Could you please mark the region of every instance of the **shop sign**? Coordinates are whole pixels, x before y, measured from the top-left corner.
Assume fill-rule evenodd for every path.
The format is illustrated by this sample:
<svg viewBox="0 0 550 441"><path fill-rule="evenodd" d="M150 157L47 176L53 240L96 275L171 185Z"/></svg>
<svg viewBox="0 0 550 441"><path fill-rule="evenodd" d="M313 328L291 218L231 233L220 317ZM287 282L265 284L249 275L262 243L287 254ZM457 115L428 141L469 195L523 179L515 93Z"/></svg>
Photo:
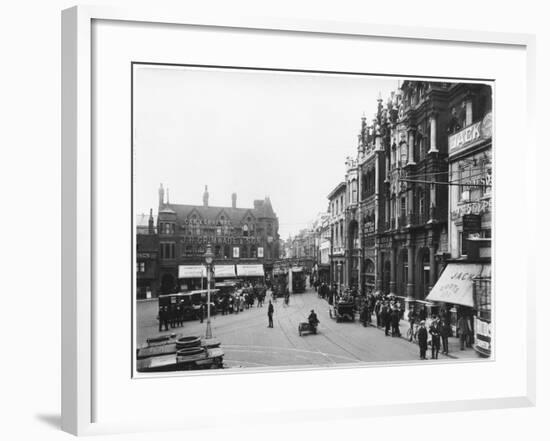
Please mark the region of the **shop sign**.
<svg viewBox="0 0 550 441"><path fill-rule="evenodd" d="M137 253L137 258L140 259L151 259L155 258L155 254L153 253Z"/></svg>
<svg viewBox="0 0 550 441"><path fill-rule="evenodd" d="M479 232L481 229L481 216L478 214L466 214L462 217L463 231L464 232Z"/></svg>
<svg viewBox="0 0 550 441"><path fill-rule="evenodd" d="M451 219L454 221L466 215L473 214L477 215L481 215L485 213L490 212L491 208L491 200L483 200L481 201L477 201L464 204L451 211Z"/></svg>
<svg viewBox="0 0 550 441"><path fill-rule="evenodd" d="M183 225L198 225L219 226L223 225L226 226L230 226L232 225L231 221L227 220L223 220L201 219L185 219L183 223L185 224Z"/></svg>
<svg viewBox="0 0 550 441"><path fill-rule="evenodd" d="M448 141L449 149L449 153L452 154L457 152L482 140L490 138L492 135L492 113L490 112L482 120L475 123L454 134L449 136Z"/></svg>
<svg viewBox="0 0 550 441"><path fill-rule="evenodd" d="M375 223L373 222L365 222L364 225L364 233L366 234L370 234L374 233L375 229Z"/></svg>
<svg viewBox="0 0 550 441"><path fill-rule="evenodd" d="M209 243L214 244L256 244L260 242L257 237L244 237L222 236L183 236L180 240L184 243L200 243L205 244Z"/></svg>

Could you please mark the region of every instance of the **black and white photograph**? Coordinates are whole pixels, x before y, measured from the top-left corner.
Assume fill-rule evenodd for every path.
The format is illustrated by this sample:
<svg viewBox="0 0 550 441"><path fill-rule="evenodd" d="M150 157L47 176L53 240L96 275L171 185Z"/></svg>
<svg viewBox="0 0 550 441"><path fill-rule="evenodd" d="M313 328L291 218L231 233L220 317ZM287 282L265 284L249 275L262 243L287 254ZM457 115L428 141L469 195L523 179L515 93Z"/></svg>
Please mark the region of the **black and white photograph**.
<svg viewBox="0 0 550 441"><path fill-rule="evenodd" d="M205 370L321 368L376 364L427 364L490 360L494 357L492 327L495 297L492 285L493 102L494 89L491 81L330 72L144 63L132 64L132 112L133 302L135 371L140 374Z"/></svg>

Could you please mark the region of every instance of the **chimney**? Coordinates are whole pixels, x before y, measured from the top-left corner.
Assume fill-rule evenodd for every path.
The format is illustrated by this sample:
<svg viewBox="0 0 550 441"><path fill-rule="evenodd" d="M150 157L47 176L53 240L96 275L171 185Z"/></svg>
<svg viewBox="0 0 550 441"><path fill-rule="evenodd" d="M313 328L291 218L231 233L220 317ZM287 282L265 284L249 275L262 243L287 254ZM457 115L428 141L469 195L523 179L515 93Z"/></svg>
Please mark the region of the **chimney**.
<svg viewBox="0 0 550 441"><path fill-rule="evenodd" d="M161 183L158 191L159 195L159 206L160 206L164 205L164 189L162 183Z"/></svg>
<svg viewBox="0 0 550 441"><path fill-rule="evenodd" d="M208 207L208 201L209 197L208 188L206 184L205 186L205 190L203 194L203 205L204 207Z"/></svg>
<svg viewBox="0 0 550 441"><path fill-rule="evenodd" d="M237 199L237 195L236 193L232 193L231 197L232 199L232 208L236 208Z"/></svg>

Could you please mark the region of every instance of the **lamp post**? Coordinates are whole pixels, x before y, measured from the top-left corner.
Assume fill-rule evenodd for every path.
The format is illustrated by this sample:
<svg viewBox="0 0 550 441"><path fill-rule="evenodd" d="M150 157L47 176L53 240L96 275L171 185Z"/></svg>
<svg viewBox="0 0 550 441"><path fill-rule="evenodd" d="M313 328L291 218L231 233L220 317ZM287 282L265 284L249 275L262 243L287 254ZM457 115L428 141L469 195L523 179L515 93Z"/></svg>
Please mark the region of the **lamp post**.
<svg viewBox="0 0 550 441"><path fill-rule="evenodd" d="M338 282L338 293L341 293L341 284L342 282L341 277L341 273L342 263L339 261L337 264ZM337 299L333 299L334 301Z"/></svg>
<svg viewBox="0 0 550 441"><path fill-rule="evenodd" d="M207 317L206 332L205 339L211 339L212 337L211 325L210 316L211 302L210 285L211 275L213 260L214 255L213 255L210 244L207 244L207 248L204 256L206 265L207 277Z"/></svg>

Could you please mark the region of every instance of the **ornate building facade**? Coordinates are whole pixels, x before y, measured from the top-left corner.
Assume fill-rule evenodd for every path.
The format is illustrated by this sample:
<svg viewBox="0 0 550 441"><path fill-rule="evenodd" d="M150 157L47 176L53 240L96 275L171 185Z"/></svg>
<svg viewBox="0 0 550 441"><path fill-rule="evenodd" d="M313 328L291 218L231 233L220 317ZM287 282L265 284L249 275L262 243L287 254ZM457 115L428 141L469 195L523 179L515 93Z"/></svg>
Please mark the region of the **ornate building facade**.
<svg viewBox="0 0 550 441"><path fill-rule="evenodd" d="M448 121L448 83L404 81L400 88L387 103L385 110L379 108L380 119L385 130L381 132L385 155L384 186L384 207L378 236L380 269L380 287L383 291L411 298L424 299L434 285L440 273L447 249L448 175L448 147L445 133Z"/></svg>
<svg viewBox="0 0 550 441"><path fill-rule="evenodd" d="M159 284L161 293L198 289L204 286L203 275L205 246L210 242L214 256L214 269L216 278L224 278L254 276L261 277L272 269L273 262L279 258L279 223L268 196L262 200L255 200L251 208L237 208L237 194L231 194L231 206L221 207L209 206L209 193L205 187L202 205L171 204L162 184L159 190L159 201L157 226L159 246Z"/></svg>
<svg viewBox="0 0 550 441"><path fill-rule="evenodd" d="M327 197L329 201L329 209L328 207L329 216L328 220L330 231L330 283L342 286L347 284L346 278L346 239L347 235L346 220L346 212L347 202L346 198L347 188L346 182L341 182L331 191Z"/></svg>

